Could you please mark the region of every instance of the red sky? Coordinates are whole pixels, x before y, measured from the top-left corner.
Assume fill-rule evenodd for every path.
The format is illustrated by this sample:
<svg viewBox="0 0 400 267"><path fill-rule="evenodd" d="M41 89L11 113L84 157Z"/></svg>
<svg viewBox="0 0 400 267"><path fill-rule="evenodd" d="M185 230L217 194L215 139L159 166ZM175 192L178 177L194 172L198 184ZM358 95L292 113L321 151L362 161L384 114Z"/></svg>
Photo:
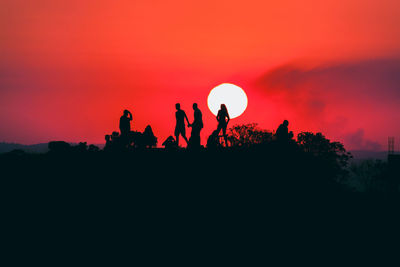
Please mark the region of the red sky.
<svg viewBox="0 0 400 267"><path fill-rule="evenodd" d="M350 149L386 149L387 135L400 137L400 5L398 0L254 1L148 1L80 1L40 0L36 1L0 0L0 141L15 142L27 144L57 140L76 142L102 143L106 134L118 129L118 121L123 109L130 109L134 115L133 128L142 131L149 123L161 143L174 130L174 103L179 102L192 119L192 102L198 102L204 117L203 143L217 123L206 106L207 95L214 86L226 82L236 83L248 93L249 107L241 117L232 120L231 124L256 122L263 128L274 130L283 119L288 119L293 131L321 131L334 140L342 141Z"/></svg>

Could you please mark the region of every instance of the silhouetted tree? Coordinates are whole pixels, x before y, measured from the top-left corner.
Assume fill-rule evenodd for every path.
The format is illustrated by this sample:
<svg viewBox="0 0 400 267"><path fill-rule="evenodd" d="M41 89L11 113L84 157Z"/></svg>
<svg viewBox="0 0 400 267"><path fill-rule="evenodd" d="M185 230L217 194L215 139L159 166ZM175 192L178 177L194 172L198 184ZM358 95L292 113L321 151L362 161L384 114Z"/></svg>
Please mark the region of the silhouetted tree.
<svg viewBox="0 0 400 267"><path fill-rule="evenodd" d="M235 125L228 130L228 139L232 147L249 147L253 145L265 144L271 141L273 136L271 132L258 128L256 123L250 123L252 124Z"/></svg>
<svg viewBox="0 0 400 267"><path fill-rule="evenodd" d="M362 187L363 191L369 192L384 191L384 185L386 179L387 181L388 173L388 166L387 162L384 162L380 160L376 160L368 159L370 160L365 160L361 162L351 164L349 169L350 171L350 179L354 182L359 183Z"/></svg>
<svg viewBox="0 0 400 267"><path fill-rule="evenodd" d="M325 161L331 167L333 172L337 174L344 171L344 169L348 164L349 159L352 158L351 153L347 152L342 143L338 142L332 142L328 139L321 133L302 132L297 135L297 141L301 149L305 152L311 154L320 159Z"/></svg>

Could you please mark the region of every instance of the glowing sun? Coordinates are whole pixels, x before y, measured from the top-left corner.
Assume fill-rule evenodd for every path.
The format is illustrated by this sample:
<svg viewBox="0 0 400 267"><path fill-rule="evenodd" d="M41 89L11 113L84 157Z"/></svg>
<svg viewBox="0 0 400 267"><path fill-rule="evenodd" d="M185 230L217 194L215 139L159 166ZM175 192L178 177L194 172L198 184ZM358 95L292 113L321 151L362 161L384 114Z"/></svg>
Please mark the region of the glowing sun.
<svg viewBox="0 0 400 267"><path fill-rule="evenodd" d="M227 83L223 83L213 88L210 92L207 100L208 106L211 112L215 115L217 115L219 109L221 104L225 104L228 110L230 118L235 118L241 115L245 111L247 107L248 101L246 94L243 89L233 84Z"/></svg>

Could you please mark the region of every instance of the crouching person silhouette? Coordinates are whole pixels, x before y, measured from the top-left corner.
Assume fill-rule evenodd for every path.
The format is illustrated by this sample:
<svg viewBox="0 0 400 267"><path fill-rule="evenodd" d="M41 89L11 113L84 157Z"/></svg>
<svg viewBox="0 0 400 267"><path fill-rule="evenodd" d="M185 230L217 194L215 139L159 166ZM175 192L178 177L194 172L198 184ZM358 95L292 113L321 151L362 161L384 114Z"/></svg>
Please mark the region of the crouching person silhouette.
<svg viewBox="0 0 400 267"><path fill-rule="evenodd" d="M277 141L282 143L282 142L286 143L287 142L291 139L293 138L293 132L289 132L288 128L289 122L286 120L283 121L283 122L278 128L275 135Z"/></svg>
<svg viewBox="0 0 400 267"><path fill-rule="evenodd" d="M214 150L221 147L221 145L219 139L217 130L214 130L210 136L208 137L207 142L207 148L211 150Z"/></svg>

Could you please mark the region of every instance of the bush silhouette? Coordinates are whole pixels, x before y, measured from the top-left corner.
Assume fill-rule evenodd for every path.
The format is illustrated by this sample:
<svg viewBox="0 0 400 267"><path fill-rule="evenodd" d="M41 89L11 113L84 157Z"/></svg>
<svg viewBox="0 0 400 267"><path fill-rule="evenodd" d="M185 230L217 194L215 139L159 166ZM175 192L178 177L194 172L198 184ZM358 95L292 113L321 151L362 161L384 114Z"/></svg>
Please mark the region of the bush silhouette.
<svg viewBox="0 0 400 267"><path fill-rule="evenodd" d="M250 147L256 145L264 144L268 143L272 141L272 133L268 131L259 128L255 122L250 124L236 125L228 129L228 139L230 143L231 147Z"/></svg>

